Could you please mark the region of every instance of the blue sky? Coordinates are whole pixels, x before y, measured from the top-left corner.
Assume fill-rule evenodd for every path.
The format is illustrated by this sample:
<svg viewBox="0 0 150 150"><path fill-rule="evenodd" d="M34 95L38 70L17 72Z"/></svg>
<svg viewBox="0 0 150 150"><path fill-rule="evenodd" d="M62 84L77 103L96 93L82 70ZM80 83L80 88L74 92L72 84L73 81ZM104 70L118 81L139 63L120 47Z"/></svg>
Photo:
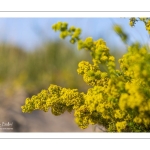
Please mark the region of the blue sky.
<svg viewBox="0 0 150 150"><path fill-rule="evenodd" d="M116 35L112 29L113 24L117 24L121 25L130 37L130 42L139 41L143 44L149 42L149 36L147 32L146 33L144 25L142 22L137 23L135 27L131 28L129 25L129 19L127 18L90 18L84 17L86 18L0 18L0 42L4 41L6 42L13 43L25 48L25 49L30 50L39 45L46 39L47 40L55 40L59 38L59 33L55 33L51 28L51 26L55 23L59 21L66 22L71 26L72 25L82 28L82 37L84 38L88 36L92 36L95 40L99 38L103 38L107 42L108 46L113 46L117 45L119 47L123 47L123 43L121 42L119 37Z"/></svg>

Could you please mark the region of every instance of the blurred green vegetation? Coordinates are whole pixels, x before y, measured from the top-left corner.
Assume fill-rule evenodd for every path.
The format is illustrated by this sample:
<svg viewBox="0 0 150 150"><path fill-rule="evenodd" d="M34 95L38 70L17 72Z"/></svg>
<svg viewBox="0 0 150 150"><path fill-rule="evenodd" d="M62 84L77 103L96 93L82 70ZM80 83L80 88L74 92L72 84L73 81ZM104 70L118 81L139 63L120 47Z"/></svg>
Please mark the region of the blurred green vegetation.
<svg viewBox="0 0 150 150"><path fill-rule="evenodd" d="M36 49L31 51L27 51L16 46L5 43L1 43L0 46L0 85L6 84L7 83L13 87L20 86L24 88L28 94L29 96L33 94L35 94L43 89L47 88L51 84L56 84L62 86L64 86L70 88L77 88L80 90L85 91L87 88L86 84L82 81L82 77L77 74L76 70L79 62L84 59L84 60L90 60L90 56L85 52L78 51L80 52L78 53L70 47L58 41L54 42L56 43L49 42L45 43L40 47L36 48Z"/></svg>
<svg viewBox="0 0 150 150"><path fill-rule="evenodd" d="M83 81L81 76L77 74L78 63L83 60L91 61L90 54L84 51L77 51L76 47L62 43L59 40L54 42L48 42L44 43L39 47L31 51L28 51L17 46L6 43L1 43L0 46L0 86L7 83L11 88L15 88L15 87L19 86L23 87L27 94L30 96L39 92L43 89L47 89L50 84L54 84L59 85L63 87L70 88L76 88L80 91L86 91L89 87ZM119 57L122 53L115 50L111 52Z"/></svg>

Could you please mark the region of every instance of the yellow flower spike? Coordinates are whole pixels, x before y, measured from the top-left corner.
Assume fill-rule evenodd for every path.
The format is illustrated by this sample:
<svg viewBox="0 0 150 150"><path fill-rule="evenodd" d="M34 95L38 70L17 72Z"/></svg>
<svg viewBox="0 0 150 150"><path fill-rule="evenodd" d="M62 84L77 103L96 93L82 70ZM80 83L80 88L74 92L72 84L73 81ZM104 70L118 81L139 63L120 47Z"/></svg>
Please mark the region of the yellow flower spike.
<svg viewBox="0 0 150 150"><path fill-rule="evenodd" d="M109 56L109 61L113 61L114 63L115 59L114 56Z"/></svg>
<svg viewBox="0 0 150 150"><path fill-rule="evenodd" d="M106 56L102 56L100 60L103 62L106 62L108 59L108 57Z"/></svg>
<svg viewBox="0 0 150 150"><path fill-rule="evenodd" d="M117 131L119 132L123 131L126 127L127 124L126 121L120 121L122 122L117 122L116 125Z"/></svg>
<svg viewBox="0 0 150 150"><path fill-rule="evenodd" d="M136 116L133 120L134 122L139 124L142 123L142 119L141 118Z"/></svg>
<svg viewBox="0 0 150 150"><path fill-rule="evenodd" d="M115 115L114 115L116 119L120 119L124 117L125 113L122 111L118 109L116 110L115 111Z"/></svg>
<svg viewBox="0 0 150 150"><path fill-rule="evenodd" d="M76 29L74 26L72 26L69 28L69 32L70 31L74 32Z"/></svg>
<svg viewBox="0 0 150 150"><path fill-rule="evenodd" d="M109 76L108 75L106 72L102 72L101 74L101 78L105 78Z"/></svg>
<svg viewBox="0 0 150 150"><path fill-rule="evenodd" d="M126 93L122 93L119 100L119 106L121 110L125 110L127 105L127 101L129 97L130 96Z"/></svg>
<svg viewBox="0 0 150 150"><path fill-rule="evenodd" d="M150 123L150 119L148 118L143 118L143 122L146 127L149 127Z"/></svg>
<svg viewBox="0 0 150 150"><path fill-rule="evenodd" d="M142 74L144 77L148 77L148 73L147 70L143 70L142 73Z"/></svg>

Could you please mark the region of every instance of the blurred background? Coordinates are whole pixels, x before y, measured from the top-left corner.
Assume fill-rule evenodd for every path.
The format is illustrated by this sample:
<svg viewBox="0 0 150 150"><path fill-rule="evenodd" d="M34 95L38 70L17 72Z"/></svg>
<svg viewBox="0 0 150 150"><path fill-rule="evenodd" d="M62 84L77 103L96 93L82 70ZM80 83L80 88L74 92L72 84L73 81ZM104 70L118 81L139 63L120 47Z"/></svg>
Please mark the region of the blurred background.
<svg viewBox="0 0 150 150"><path fill-rule="evenodd" d="M70 88L77 88L81 91L86 92L89 87L83 82L82 77L76 73L78 63L82 60L86 60L91 61L90 54L84 51L77 51L77 45L71 45L68 39L63 40L59 39L59 33L55 32L51 29L51 26L59 21L68 22L69 26L73 25L82 29L81 37L84 39L89 36L95 40L102 38L106 41L111 53L117 58L115 63L126 51L126 46L113 30L113 25L117 24L121 26L129 37L129 44L137 41L142 44L149 44L149 36L146 31L143 23L138 23L133 29L129 25L129 18L0 18L0 132L93 132L93 126L89 126L89 128L82 130L75 124L74 120L73 111L71 114L67 112L60 116L53 116L50 111L46 113L41 111L35 111L30 114L23 114L21 111L21 107L24 103L26 98L38 93L43 89L47 89L50 84L56 84L63 87Z"/></svg>

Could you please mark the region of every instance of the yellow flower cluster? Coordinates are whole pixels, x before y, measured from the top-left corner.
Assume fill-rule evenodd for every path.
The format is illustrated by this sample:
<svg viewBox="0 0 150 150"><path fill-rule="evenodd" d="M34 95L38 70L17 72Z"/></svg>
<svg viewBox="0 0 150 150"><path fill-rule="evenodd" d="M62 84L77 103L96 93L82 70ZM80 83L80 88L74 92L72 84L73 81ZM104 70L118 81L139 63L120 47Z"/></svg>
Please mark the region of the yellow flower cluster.
<svg viewBox="0 0 150 150"><path fill-rule="evenodd" d="M135 25L138 20L134 17L133 17L131 18L130 19L129 25L132 27L135 26Z"/></svg>
<svg viewBox="0 0 150 150"><path fill-rule="evenodd" d="M48 90L43 90L38 94L35 97L35 95L30 98L27 98L25 102L25 105L20 108L22 108L22 112L26 113L30 113L34 110L42 110L46 112L51 108L51 112L55 115L59 115L65 112L66 111L70 112L74 109L76 109L81 106L80 105L84 103L84 95L83 93L79 93L77 89L69 89L63 88L59 86L51 84Z"/></svg>
<svg viewBox="0 0 150 150"><path fill-rule="evenodd" d="M83 80L89 85L93 86L97 85L101 85L105 84L106 81L107 83L108 78L108 74L105 72L101 72L98 66L97 65L93 65L86 61L81 61L78 66L79 68L77 70L78 74L83 75Z"/></svg>
<svg viewBox="0 0 150 150"><path fill-rule="evenodd" d="M58 23L53 25L52 28L53 30L57 31L61 31L60 34L60 38L64 39L65 38L68 36L71 36L70 42L73 44L78 40L79 40L79 36L81 33L81 29L80 28L76 28L73 26L71 26L68 30L68 24L65 22L58 22Z"/></svg>
<svg viewBox="0 0 150 150"><path fill-rule="evenodd" d="M117 131L120 132L124 129L126 128L126 121L120 121L122 122L118 122L116 123Z"/></svg>
<svg viewBox="0 0 150 150"><path fill-rule="evenodd" d="M90 37L85 39L86 40L81 40L79 36L81 32L81 29L73 27L68 28L68 24L59 22L51 27L56 31L60 31L60 36L63 38L70 36L71 37L70 42L73 43L77 42L78 49L84 49L90 52L92 57L93 65L86 61L81 61L78 66L77 73L83 76L83 80L89 85L91 86L86 93L81 93L76 89L68 89L60 87L56 85L51 85L47 90L43 90L35 96L26 99L25 104L22 108L22 112L31 112L37 109L42 110L46 112L50 109L54 115L60 115L66 111L71 112L73 109L74 111L75 120L79 127L83 129L87 128L89 124L99 124L104 126L108 131L113 132L131 132L150 131L150 54L145 46L141 46L137 43L133 44L129 47L127 52L119 61L120 65L120 69L116 70L115 58L110 54L109 49L106 45L105 41L102 39L95 41ZM123 40L127 40L126 35L120 27L115 25L114 30L118 32ZM106 69L106 72L100 70L100 65L104 65ZM131 25L135 24L136 20L135 18L130 19Z"/></svg>
<svg viewBox="0 0 150 150"><path fill-rule="evenodd" d="M143 18L145 17L141 18L137 18L134 17L130 18L129 26L130 25L131 27L135 26L136 22L141 21L145 24L145 27L149 34L150 34L150 18L145 18L147 17Z"/></svg>

